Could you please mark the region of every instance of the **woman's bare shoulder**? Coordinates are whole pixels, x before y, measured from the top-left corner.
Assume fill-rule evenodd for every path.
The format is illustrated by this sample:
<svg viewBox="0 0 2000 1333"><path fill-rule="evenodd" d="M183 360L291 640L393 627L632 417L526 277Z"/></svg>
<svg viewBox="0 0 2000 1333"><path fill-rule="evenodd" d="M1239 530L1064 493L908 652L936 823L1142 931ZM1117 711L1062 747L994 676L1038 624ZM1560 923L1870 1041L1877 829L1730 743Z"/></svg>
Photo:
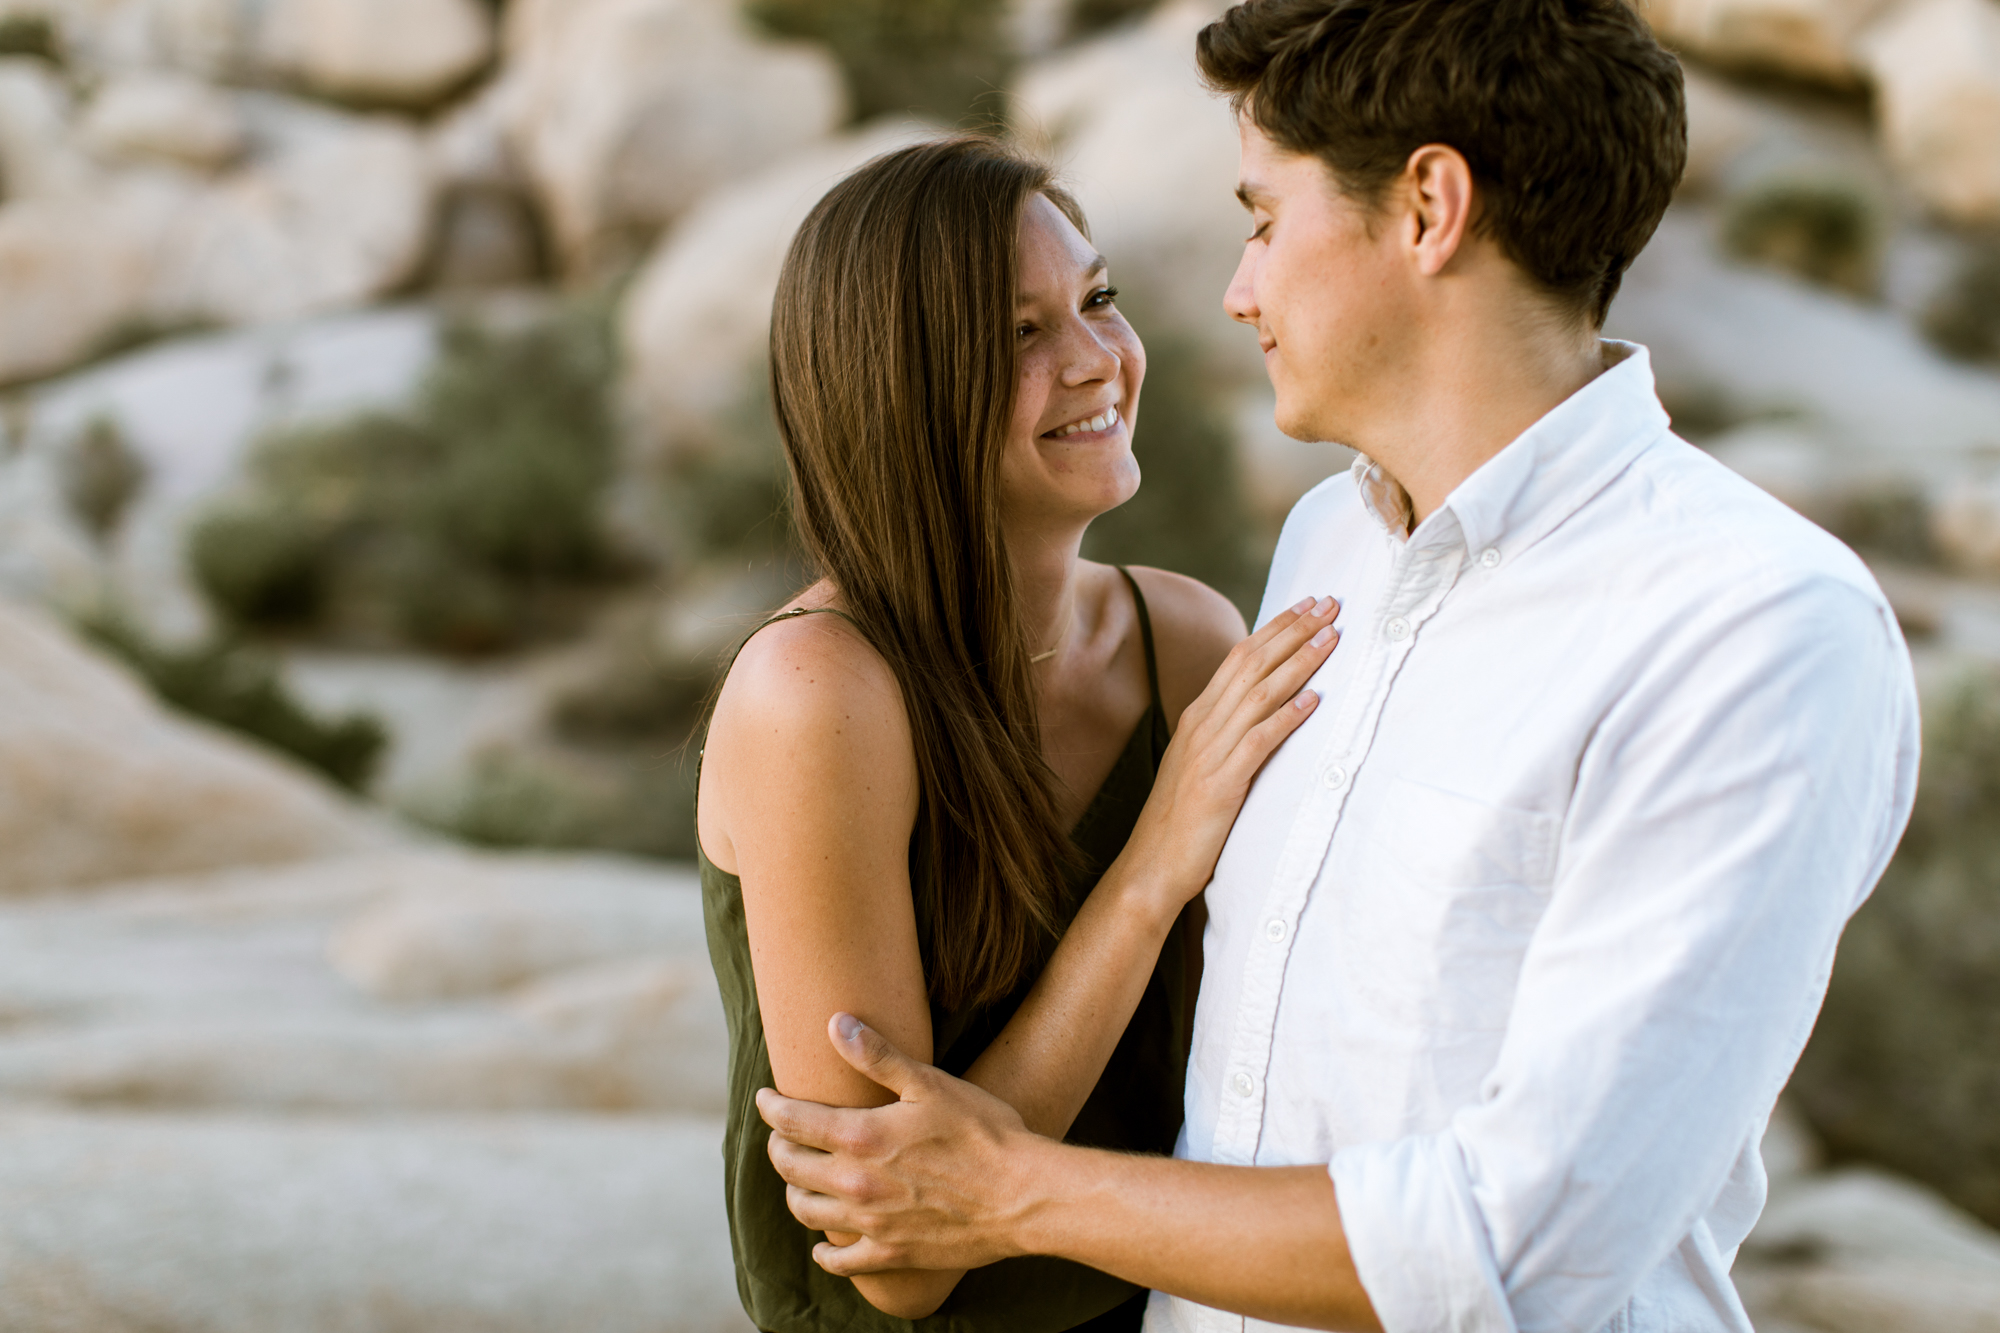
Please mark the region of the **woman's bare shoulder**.
<svg viewBox="0 0 2000 1333"><path fill-rule="evenodd" d="M1215 589L1186 575L1150 567L1136 566L1129 568L1145 597L1154 630L1162 699L1170 719L1175 719L1202 692L1232 647L1248 633L1242 615L1230 601Z"/></svg>
<svg viewBox="0 0 2000 1333"><path fill-rule="evenodd" d="M894 818L903 805L914 807L916 776L913 742L900 688L891 667L850 622L835 614L792 616L760 629L743 645L718 695L705 744L698 815L704 847L714 862L728 870L733 862L733 826L766 826L765 808L793 807L805 800L836 817ZM871 793L874 811L834 811L861 790Z"/></svg>

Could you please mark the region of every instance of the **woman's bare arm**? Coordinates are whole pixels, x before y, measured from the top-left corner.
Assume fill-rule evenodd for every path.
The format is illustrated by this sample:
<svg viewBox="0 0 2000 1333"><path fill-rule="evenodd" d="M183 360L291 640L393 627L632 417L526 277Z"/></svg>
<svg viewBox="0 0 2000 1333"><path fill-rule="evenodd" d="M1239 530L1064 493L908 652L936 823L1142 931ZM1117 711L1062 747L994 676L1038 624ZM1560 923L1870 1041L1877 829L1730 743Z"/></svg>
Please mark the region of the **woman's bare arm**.
<svg viewBox="0 0 2000 1333"><path fill-rule="evenodd" d="M850 1068L824 1041L827 1016L842 1010L864 1016L918 1059L932 1059L932 1034L906 857L917 812L918 780L906 712L892 672L849 625L832 616L809 616L771 626L749 640L718 700L706 747L699 806L704 849L740 878L756 990L775 1083L785 1094L850 1107L876 1106L893 1098ZM907 1317L935 1310L956 1283L957 1274L910 1272L855 1277L859 1292L879 1309Z"/></svg>
<svg viewBox="0 0 2000 1333"><path fill-rule="evenodd" d="M741 879L756 982L776 1083L786 1096L844 1106L877 1106L893 1098L860 1078L824 1039L828 1014L854 1012L922 1061L933 1055L906 856L917 808L917 774L900 692L886 666L846 627L803 620L765 630L763 649L738 660L712 724L702 796L703 846L734 859ZM968 1072L968 1078L1012 1104L1035 1131L1060 1138L1092 1089L1135 1008L1172 921L1206 881L1251 777L1278 742L1308 716L1315 699L1298 690L1334 647L1330 635L1309 642L1336 614L1330 603L1309 614L1286 613L1232 651L1208 689L1189 707L1135 836L1088 899L1015 1018ZM916 1318L939 1307L963 1275L961 1270L881 1273L855 1278L862 1295L885 1312Z"/></svg>

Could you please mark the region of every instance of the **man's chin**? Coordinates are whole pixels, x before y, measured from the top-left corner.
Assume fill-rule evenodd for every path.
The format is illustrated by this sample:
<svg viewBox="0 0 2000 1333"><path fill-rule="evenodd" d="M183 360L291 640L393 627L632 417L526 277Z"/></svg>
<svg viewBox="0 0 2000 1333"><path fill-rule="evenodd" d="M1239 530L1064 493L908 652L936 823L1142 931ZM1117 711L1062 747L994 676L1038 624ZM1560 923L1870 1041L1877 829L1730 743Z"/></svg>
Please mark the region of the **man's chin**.
<svg viewBox="0 0 2000 1333"><path fill-rule="evenodd" d="M1291 438L1306 443L1322 443L1329 438L1307 414L1295 410L1284 394L1280 393L1274 414L1274 423L1279 431Z"/></svg>

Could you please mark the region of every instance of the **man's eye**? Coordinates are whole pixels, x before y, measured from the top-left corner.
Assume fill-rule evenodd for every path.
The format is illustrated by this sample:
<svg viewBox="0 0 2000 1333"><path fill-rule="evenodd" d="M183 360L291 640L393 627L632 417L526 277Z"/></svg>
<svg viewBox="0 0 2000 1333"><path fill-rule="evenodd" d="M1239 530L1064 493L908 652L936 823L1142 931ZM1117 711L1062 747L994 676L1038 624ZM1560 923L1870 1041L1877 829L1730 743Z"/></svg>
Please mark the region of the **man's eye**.
<svg viewBox="0 0 2000 1333"><path fill-rule="evenodd" d="M1263 239L1265 233L1271 224L1267 221L1258 224L1250 237L1246 238L1245 245Z"/></svg>

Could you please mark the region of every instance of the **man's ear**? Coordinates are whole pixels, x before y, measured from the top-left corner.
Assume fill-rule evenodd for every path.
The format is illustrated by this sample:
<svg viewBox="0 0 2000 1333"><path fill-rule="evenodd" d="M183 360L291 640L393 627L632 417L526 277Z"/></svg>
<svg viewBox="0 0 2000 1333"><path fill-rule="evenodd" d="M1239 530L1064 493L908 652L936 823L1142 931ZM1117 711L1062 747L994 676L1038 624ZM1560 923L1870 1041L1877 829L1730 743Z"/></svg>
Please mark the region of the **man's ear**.
<svg viewBox="0 0 2000 1333"><path fill-rule="evenodd" d="M1419 272L1425 276L1438 276L1457 253L1469 233L1475 201L1473 179L1468 163L1456 149L1438 143L1417 148L1406 164L1405 181L1411 206L1411 243Z"/></svg>

